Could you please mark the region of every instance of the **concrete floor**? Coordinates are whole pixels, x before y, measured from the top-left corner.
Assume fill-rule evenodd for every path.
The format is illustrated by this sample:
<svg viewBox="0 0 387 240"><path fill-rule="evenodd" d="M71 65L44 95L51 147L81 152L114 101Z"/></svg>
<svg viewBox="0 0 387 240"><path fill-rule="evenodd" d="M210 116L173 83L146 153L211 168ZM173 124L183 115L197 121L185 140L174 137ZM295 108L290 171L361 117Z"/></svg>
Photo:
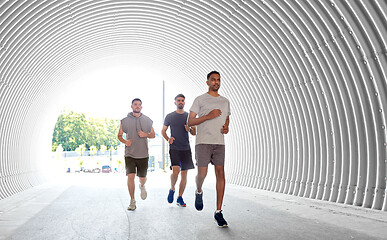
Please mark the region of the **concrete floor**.
<svg viewBox="0 0 387 240"><path fill-rule="evenodd" d="M213 219L213 213L215 209L215 178L210 173L204 184L204 209L199 213L194 207L194 171L190 172L188 186L183 197L187 204L186 208L179 207L174 203L169 205L166 199L169 187L169 173L149 173L147 182L148 198L144 201L139 198L139 191L136 192L137 208L133 213L126 210L129 203L129 198L126 187L126 177L122 174L68 174L54 182L33 188L0 201L0 239L309 239L387 239L387 213L358 207L301 198L227 184L224 204L224 216L229 224L229 228L218 228Z"/></svg>

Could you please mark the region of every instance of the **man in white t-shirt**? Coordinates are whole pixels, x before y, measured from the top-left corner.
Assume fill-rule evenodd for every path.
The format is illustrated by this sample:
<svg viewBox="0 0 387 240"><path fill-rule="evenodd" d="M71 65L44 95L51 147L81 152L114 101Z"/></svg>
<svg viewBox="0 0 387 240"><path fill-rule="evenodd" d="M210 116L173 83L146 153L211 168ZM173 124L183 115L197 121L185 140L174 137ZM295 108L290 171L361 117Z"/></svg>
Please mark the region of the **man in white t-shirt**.
<svg viewBox="0 0 387 240"><path fill-rule="evenodd" d="M212 71L207 76L207 84L209 88L208 92L196 98L190 110L188 121L188 126L197 126L197 133L196 137L195 154L198 168L198 172L196 179L197 190L196 191L195 206L198 211L203 210L203 195L202 186L208 170L208 164L212 163L215 168L217 199L217 209L215 212L214 217L217 222L219 227L228 227L227 223L224 219L221 209L225 190L225 176L224 171L225 149L224 134L228 134L229 128L230 102L224 97L219 95L218 91L220 87L220 72Z"/></svg>

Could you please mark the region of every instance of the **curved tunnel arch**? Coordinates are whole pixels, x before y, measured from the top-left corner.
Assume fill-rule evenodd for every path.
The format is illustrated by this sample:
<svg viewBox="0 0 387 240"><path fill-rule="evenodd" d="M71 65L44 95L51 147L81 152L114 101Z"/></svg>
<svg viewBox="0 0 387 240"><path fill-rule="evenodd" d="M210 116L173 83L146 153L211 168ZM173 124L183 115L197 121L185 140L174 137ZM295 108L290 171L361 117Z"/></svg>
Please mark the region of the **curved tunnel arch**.
<svg viewBox="0 0 387 240"><path fill-rule="evenodd" d="M155 1L22 1L0 1L0 174L0 198L4 198L39 183L41 159L38 154L49 149L51 137L47 126L53 125L54 115L44 115L57 106L52 101L70 74L94 59L119 55L142 55L160 61L184 74L193 93L200 94L206 72L215 69L221 71L223 78L222 93L230 99L232 104L232 130L227 138L227 181L237 184L304 197L387 210L386 186L387 170L385 115L387 101L386 70L387 3L383 1L260 1L246 0L224 1L189 1L185 0ZM171 75L176 84L180 80Z"/></svg>

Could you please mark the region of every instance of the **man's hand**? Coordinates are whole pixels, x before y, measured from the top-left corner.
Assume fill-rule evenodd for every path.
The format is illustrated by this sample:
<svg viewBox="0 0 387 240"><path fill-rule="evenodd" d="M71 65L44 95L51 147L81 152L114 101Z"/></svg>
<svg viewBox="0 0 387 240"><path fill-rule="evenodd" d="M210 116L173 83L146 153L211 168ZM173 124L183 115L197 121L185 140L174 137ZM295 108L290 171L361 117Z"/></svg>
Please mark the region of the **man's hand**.
<svg viewBox="0 0 387 240"><path fill-rule="evenodd" d="M227 134L229 131L228 125L225 124L225 126L224 124L221 130L222 135L223 134Z"/></svg>
<svg viewBox="0 0 387 240"><path fill-rule="evenodd" d="M129 147L130 146L132 145L132 140L130 139L128 140L126 140L125 145Z"/></svg>
<svg viewBox="0 0 387 240"><path fill-rule="evenodd" d="M144 131L139 130L138 134L140 138L141 137L148 137L148 133L142 132Z"/></svg>
<svg viewBox="0 0 387 240"><path fill-rule="evenodd" d="M220 109L215 109L213 110L208 114L207 115L208 120L213 119L221 115L222 113Z"/></svg>
<svg viewBox="0 0 387 240"><path fill-rule="evenodd" d="M190 132L190 127L188 125L184 125L187 132Z"/></svg>
<svg viewBox="0 0 387 240"><path fill-rule="evenodd" d="M169 138L168 143L171 144L174 142L175 138L174 137L170 137L172 138Z"/></svg>

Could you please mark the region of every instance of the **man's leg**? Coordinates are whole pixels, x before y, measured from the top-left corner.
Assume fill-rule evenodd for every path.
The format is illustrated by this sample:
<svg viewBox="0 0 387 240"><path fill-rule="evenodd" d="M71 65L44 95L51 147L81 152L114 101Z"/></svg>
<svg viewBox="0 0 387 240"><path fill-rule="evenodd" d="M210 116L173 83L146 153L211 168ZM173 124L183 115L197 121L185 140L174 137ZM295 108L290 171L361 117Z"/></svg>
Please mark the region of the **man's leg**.
<svg viewBox="0 0 387 240"><path fill-rule="evenodd" d="M205 178L206 178L208 167L198 167L198 173L196 177L197 192L200 193L202 192L202 186Z"/></svg>
<svg viewBox="0 0 387 240"><path fill-rule="evenodd" d="M135 198L134 199L135 185L134 181L135 175L135 173L131 173L126 175L128 176L127 183L128 189L131 199L134 200Z"/></svg>
<svg viewBox="0 0 387 240"><path fill-rule="evenodd" d="M225 181L224 166L215 166L216 183L217 199L217 210L221 210L222 209L222 205L225 189Z"/></svg>
<svg viewBox="0 0 387 240"><path fill-rule="evenodd" d="M139 177L140 183L140 185L142 188L145 184L147 180L147 178L145 177Z"/></svg>
<svg viewBox="0 0 387 240"><path fill-rule="evenodd" d="M195 208L199 211L201 211L203 208L203 197L202 186L205 178L207 174L208 167L198 167L198 173L196 177L196 181L197 189L195 195Z"/></svg>
<svg viewBox="0 0 387 240"><path fill-rule="evenodd" d="M180 166L172 166L172 173L170 177L171 181L171 190L175 191L175 185L178 179L178 176L180 172Z"/></svg>
<svg viewBox="0 0 387 240"><path fill-rule="evenodd" d="M181 170L181 178L179 188L179 196L182 196L185 190L185 189L187 182L187 172L188 172L187 170L183 170L182 172Z"/></svg>
<svg viewBox="0 0 387 240"><path fill-rule="evenodd" d="M142 200L145 200L147 197L147 192L145 186L145 184L147 180L146 175L147 177L148 163L149 158L144 158L142 159L136 159L137 171L137 175L139 178L139 183L140 181L139 187L141 192L140 195Z"/></svg>

